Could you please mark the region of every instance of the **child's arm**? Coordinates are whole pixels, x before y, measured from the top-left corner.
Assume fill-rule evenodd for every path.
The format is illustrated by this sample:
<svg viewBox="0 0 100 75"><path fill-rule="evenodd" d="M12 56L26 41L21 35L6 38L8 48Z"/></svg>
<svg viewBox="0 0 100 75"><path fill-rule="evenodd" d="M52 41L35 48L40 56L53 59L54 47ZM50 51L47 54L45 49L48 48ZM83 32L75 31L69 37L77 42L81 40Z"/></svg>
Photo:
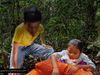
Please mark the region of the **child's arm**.
<svg viewBox="0 0 100 75"><path fill-rule="evenodd" d="M93 72L94 68L90 65L76 65L80 70L81 68L85 70L87 70Z"/></svg>
<svg viewBox="0 0 100 75"><path fill-rule="evenodd" d="M56 58L54 54L52 54L51 59L53 67L54 68L58 68L56 61Z"/></svg>
<svg viewBox="0 0 100 75"><path fill-rule="evenodd" d="M83 61L87 63L86 65L78 65L79 68L83 68L83 69L92 71L97 67L95 65L87 55L83 54L81 55L83 56L81 56L83 60Z"/></svg>
<svg viewBox="0 0 100 75"><path fill-rule="evenodd" d="M55 55L53 53L51 57L51 58L53 69L52 75L59 75L59 71L56 61Z"/></svg>
<svg viewBox="0 0 100 75"><path fill-rule="evenodd" d="M41 34L40 35L40 40L42 45L45 44L45 34L43 33Z"/></svg>
<svg viewBox="0 0 100 75"><path fill-rule="evenodd" d="M50 46L45 44L45 34L43 33L41 34L40 35L40 40L42 45L46 48L53 48Z"/></svg>
<svg viewBox="0 0 100 75"><path fill-rule="evenodd" d="M65 72L69 75L70 75L80 69L84 69L84 70L93 72L93 67L90 65L76 65L72 66L69 70L70 71Z"/></svg>
<svg viewBox="0 0 100 75"><path fill-rule="evenodd" d="M40 38L41 44L45 44L45 30L42 24L40 26Z"/></svg>

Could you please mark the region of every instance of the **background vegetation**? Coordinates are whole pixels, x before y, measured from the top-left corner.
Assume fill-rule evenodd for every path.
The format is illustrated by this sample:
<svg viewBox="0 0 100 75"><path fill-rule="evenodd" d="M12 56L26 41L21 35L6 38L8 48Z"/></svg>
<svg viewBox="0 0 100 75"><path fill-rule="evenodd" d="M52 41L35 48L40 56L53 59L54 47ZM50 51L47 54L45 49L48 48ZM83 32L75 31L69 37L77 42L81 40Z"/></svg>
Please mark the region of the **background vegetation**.
<svg viewBox="0 0 100 75"><path fill-rule="evenodd" d="M11 42L14 31L16 26L22 22L23 22L23 12L24 8L28 7L29 6L34 5L38 7L41 11L43 14L43 21L42 21L46 31L46 42L54 47L56 51L62 50L62 49L66 48L67 44L68 41L74 38L76 38L80 39L85 42L85 45L90 51L91 52L95 55L100 49L100 1L98 0L0 0L0 51L1 55L0 62L2 64L7 61L6 60L4 62L4 58L5 59L7 54L9 54L11 50ZM93 49L96 51L95 54L94 54ZM35 41L38 42L38 41L39 40ZM95 50L96 49L98 50ZM8 63L7 64L8 66Z"/></svg>

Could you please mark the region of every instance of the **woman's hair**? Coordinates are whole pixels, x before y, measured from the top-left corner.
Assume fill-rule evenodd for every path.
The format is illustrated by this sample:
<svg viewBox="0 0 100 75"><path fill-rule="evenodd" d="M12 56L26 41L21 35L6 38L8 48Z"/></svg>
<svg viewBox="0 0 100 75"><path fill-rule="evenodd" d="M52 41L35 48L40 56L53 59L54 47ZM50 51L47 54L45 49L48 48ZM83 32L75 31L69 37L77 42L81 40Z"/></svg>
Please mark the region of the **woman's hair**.
<svg viewBox="0 0 100 75"><path fill-rule="evenodd" d="M24 10L24 22L34 22L41 21L42 20L42 16L40 11L34 6L31 6L27 8Z"/></svg>
<svg viewBox="0 0 100 75"><path fill-rule="evenodd" d="M73 39L69 41L68 45L73 45L76 46L82 53L83 47L83 42L81 40L75 39Z"/></svg>

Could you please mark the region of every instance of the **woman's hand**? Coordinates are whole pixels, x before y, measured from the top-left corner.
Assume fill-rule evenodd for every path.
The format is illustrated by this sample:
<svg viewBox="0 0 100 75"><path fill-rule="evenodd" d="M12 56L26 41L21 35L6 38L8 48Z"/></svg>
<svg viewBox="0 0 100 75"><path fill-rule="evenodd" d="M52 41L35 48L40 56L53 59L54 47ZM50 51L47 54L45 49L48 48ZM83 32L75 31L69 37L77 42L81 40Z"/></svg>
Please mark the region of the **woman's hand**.
<svg viewBox="0 0 100 75"><path fill-rule="evenodd" d="M71 67L67 73L69 75L71 75L79 69L78 66L73 66L72 69Z"/></svg>
<svg viewBox="0 0 100 75"><path fill-rule="evenodd" d="M52 74L53 75L59 75L59 69L58 68L54 68Z"/></svg>

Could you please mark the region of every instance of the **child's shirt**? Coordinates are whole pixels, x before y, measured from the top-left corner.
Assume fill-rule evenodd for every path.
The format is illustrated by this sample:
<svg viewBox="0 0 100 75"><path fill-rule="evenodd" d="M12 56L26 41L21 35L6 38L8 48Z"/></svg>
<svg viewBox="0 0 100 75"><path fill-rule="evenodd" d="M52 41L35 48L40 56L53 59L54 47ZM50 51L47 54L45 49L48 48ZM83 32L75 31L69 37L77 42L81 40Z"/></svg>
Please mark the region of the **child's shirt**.
<svg viewBox="0 0 100 75"><path fill-rule="evenodd" d="M25 25L23 24L25 23L22 23L16 27L15 32L13 38L12 43L15 42L20 43L21 46L27 46L31 45L38 36L40 34L44 32L44 29L42 25L40 24L38 29L34 36L31 35L28 31Z"/></svg>
<svg viewBox="0 0 100 75"><path fill-rule="evenodd" d="M90 65L94 68L96 68L95 64L91 61L87 55L83 53L81 53L78 59L72 60L70 59L68 55L68 51L66 50L62 50L64 51L54 53L55 57L56 56L60 62L71 64L76 65L80 64L83 65Z"/></svg>

